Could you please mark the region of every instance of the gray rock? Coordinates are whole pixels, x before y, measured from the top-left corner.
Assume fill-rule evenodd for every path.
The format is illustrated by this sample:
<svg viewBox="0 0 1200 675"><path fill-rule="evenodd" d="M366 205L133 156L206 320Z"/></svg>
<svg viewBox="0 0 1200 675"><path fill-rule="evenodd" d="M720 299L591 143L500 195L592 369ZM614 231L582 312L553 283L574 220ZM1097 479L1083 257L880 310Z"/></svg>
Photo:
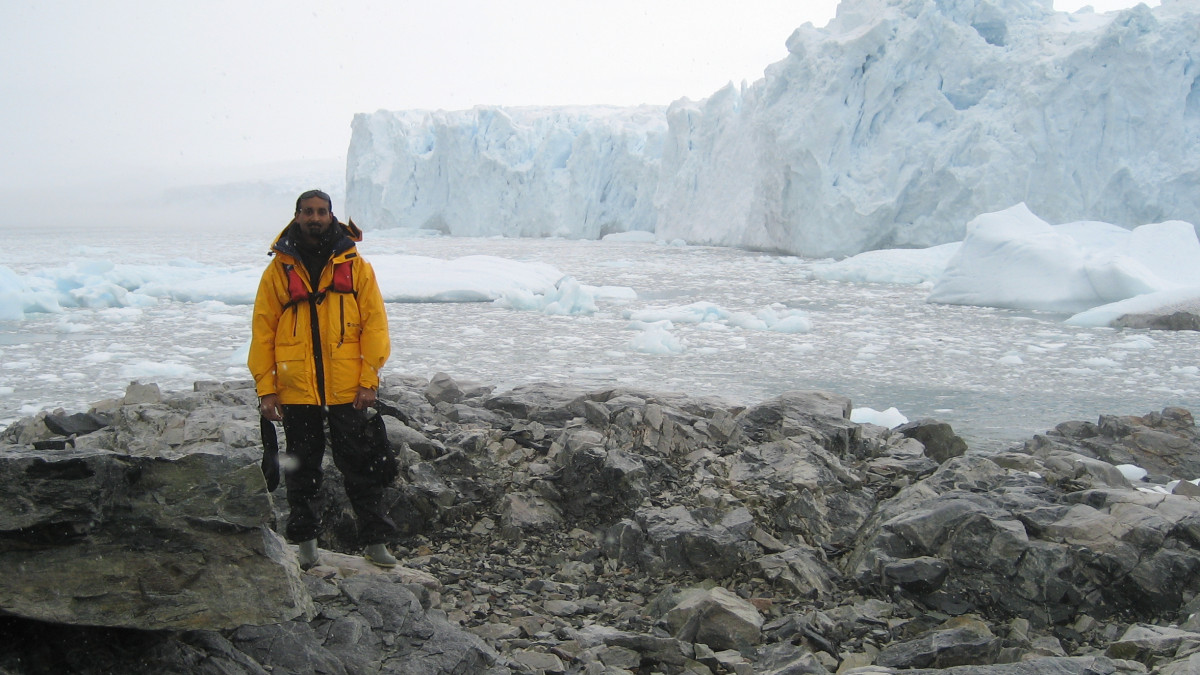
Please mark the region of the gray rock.
<svg viewBox="0 0 1200 675"><path fill-rule="evenodd" d="M781 531L793 533L809 541L820 541L832 548L842 548L850 544L874 508L875 500L872 494L861 489L862 482L858 474L828 449L821 440L789 438L748 447L729 460L728 479L739 488L751 489L779 505L774 511L772 524Z"/></svg>
<svg viewBox="0 0 1200 675"><path fill-rule="evenodd" d="M925 448L925 454L938 463L943 463L951 458L963 455L967 450L967 444L963 439L955 434L949 424L935 420L923 419L901 425L892 431L921 442Z"/></svg>
<svg viewBox="0 0 1200 675"><path fill-rule="evenodd" d="M1132 626L1117 640L1110 644L1104 654L1112 658L1138 661L1150 667L1156 666L1161 662L1174 660L1181 646L1187 644L1192 652L1200 651L1200 633L1162 626L1140 624Z"/></svg>
<svg viewBox="0 0 1200 675"><path fill-rule="evenodd" d="M829 563L821 550L805 546L791 548L783 552L757 558L751 564L756 573L768 580L779 584L795 596L813 599L830 597L838 590L838 582L842 575Z"/></svg>
<svg viewBox="0 0 1200 675"><path fill-rule="evenodd" d="M557 529L563 521L560 511L555 505L538 495L526 493L511 493L503 496L500 508L500 518L501 530L504 535L511 538L518 538L537 532L547 532Z"/></svg>
<svg viewBox="0 0 1200 675"><path fill-rule="evenodd" d="M416 452L423 460L432 460L446 453L445 445L438 440L430 438L421 432L391 417L384 416L384 421L389 441L393 447L398 449L406 446Z"/></svg>
<svg viewBox="0 0 1200 675"><path fill-rule="evenodd" d="M949 565L938 558L923 556L919 557L899 560L885 564L883 571L884 583L893 583L905 590L920 595L927 594L940 589L949 572Z"/></svg>
<svg viewBox="0 0 1200 675"><path fill-rule="evenodd" d="M1200 475L1200 435L1190 411L1176 407L1168 407L1159 412L1138 416L1102 415L1097 423L1071 422L1059 424L1054 429L1027 442L1025 451L1035 454L1048 446L1053 446L1105 461L1112 465L1135 464L1153 474L1164 475L1176 479L1191 480Z"/></svg>
<svg viewBox="0 0 1200 675"><path fill-rule="evenodd" d="M943 669L967 665L988 665L996 662L1002 643L988 628L985 623L973 617L953 619L915 639L891 644L882 650L875 661L878 666L901 669L926 668Z"/></svg>
<svg viewBox="0 0 1200 675"><path fill-rule="evenodd" d="M580 604L569 600L560 600L552 599L546 601L544 605L545 611L552 616L567 617L576 615L582 613L582 608Z"/></svg>
<svg viewBox="0 0 1200 675"><path fill-rule="evenodd" d="M690 572L705 578L722 579L732 574L755 553L755 545L745 536L740 536L719 522L711 519L712 514L700 511L690 511L680 505L666 509L650 508L640 509L636 515L640 527L646 534L646 541L651 551L651 566L674 572Z"/></svg>
<svg viewBox="0 0 1200 675"><path fill-rule="evenodd" d="M968 665L939 669L914 669L908 670L882 669L877 666L859 669L860 673L876 673L881 672L897 673L902 672L906 675L931 675L936 672L945 675L1094 675L1101 672L1107 675L1145 675L1146 669L1140 663L1112 659L1102 656L1079 656L1062 658L1036 658L1012 663L981 665Z"/></svg>
<svg viewBox="0 0 1200 675"><path fill-rule="evenodd" d="M1058 446L1044 446L1037 449L1034 454L1041 460L1038 473L1052 483L1066 483L1075 488L1112 486L1119 487L1130 487L1129 482L1117 468L1108 462L1065 450Z"/></svg>
<svg viewBox="0 0 1200 675"><path fill-rule="evenodd" d="M852 404L849 398L832 393L816 391L790 392L747 409L738 418L739 431L749 443L761 443L788 438L809 438L824 445L829 450L838 455L848 454L856 450L861 434L860 426L849 421Z"/></svg>
<svg viewBox="0 0 1200 675"><path fill-rule="evenodd" d="M1176 659L1159 665L1156 671L1159 675L1200 675L1200 651L1182 658Z"/></svg>
<svg viewBox="0 0 1200 675"><path fill-rule="evenodd" d="M924 445L915 439L904 437L899 438L891 437L886 442L879 455L871 458L863 465L863 471L869 478L872 474L893 483L916 480L927 476L937 469L938 463L926 454ZM1021 457L1028 458L1027 454Z"/></svg>
<svg viewBox="0 0 1200 675"><path fill-rule="evenodd" d="M734 649L744 649L759 642L764 619L753 605L721 587L716 587L687 595L684 600L666 613L663 619L671 632L678 640L705 644L713 650Z"/></svg>
<svg viewBox="0 0 1200 675"><path fill-rule="evenodd" d="M619 563L635 569L641 567L645 564L645 533L636 521L629 519L625 519L616 523L605 530L601 543L602 551L606 557Z"/></svg>
<svg viewBox="0 0 1200 675"><path fill-rule="evenodd" d="M75 436L89 434L111 425L112 420L108 416L100 413L78 413L70 415L48 415L44 418L43 422L51 432L64 436Z"/></svg>
<svg viewBox="0 0 1200 675"><path fill-rule="evenodd" d="M452 625L424 609L418 599L406 586L396 583L386 575L360 575L338 581L340 595L325 604L319 618L310 622L296 621L263 627L242 627L232 633L232 641L239 650L273 672L305 673L407 672L412 673L485 672L497 663L497 654L480 638Z"/></svg>
<svg viewBox="0 0 1200 675"><path fill-rule="evenodd" d="M448 420L463 425L474 425L501 426L511 419L506 415L489 410L465 404L456 404L438 403L437 410Z"/></svg>
<svg viewBox="0 0 1200 675"><path fill-rule="evenodd" d="M403 565L387 573L363 561L336 466L327 463L319 564L300 579L317 613L266 625L185 632L72 626L73 607L45 623L9 616L0 625L11 639L0 652L0 672L160 673L373 672L523 672L559 668L571 673L747 673L898 672L898 663L969 675L1121 675L1147 672L1143 662L1097 656L1107 650L1153 661L1155 670L1189 673L1192 638L1122 641L1129 623L1194 631L1200 611L1197 501L1164 488L1171 474L1185 473L1198 454L1190 412L1175 408L1140 417L1102 416L1096 423L1064 423L1020 449L931 459L924 443L895 432L848 421L849 399L819 392L793 393L755 406L625 389L585 392L562 386L532 385L496 397L486 388L441 381L436 406L426 396L431 384L418 377L388 376L379 394L404 412L404 423L385 420L406 469L385 495L403 534L390 543ZM120 467L159 466L218 456L262 493L254 391L250 383L202 383L195 391L167 394L157 403L95 405L114 425L74 439L98 457L120 456ZM92 531L117 501L98 499L85 474L69 463L50 471L79 491L39 491L23 469L0 477L0 551L32 556L34 539ZM758 638L746 639L746 621L710 621L697 611L669 635L668 613L719 585L735 604L759 617ZM0 434L16 457L28 455L30 441L52 438L43 414L16 422ZM1132 486L1114 466L1144 456L1162 466ZM252 507L255 515L276 526L288 514L279 494ZM187 481L205 509L222 510L206 476ZM244 537L230 516L201 516L191 525L221 523L221 537ZM269 588L253 565L238 564L228 572ZM173 489L149 491L145 500L174 500ZM46 525L28 529L28 515L50 514ZM257 599L264 605L287 603L276 593Z"/></svg>
<svg viewBox="0 0 1200 675"><path fill-rule="evenodd" d="M446 373L438 372L431 379L424 393L427 400L435 406L440 403L456 404L464 399L464 392L456 382Z"/></svg>
<svg viewBox="0 0 1200 675"><path fill-rule="evenodd" d="M1187 524L1200 519L1200 505L1184 497L1113 488L1061 494L1028 474L1007 473L989 460L968 455L944 463L934 475L902 491L878 511L851 563L861 581L880 583L884 568L898 560L930 555L950 565L943 587L923 600L949 612L988 611L1002 617L1024 616L1040 626L1062 623L1081 613L1105 618L1130 613L1141 617L1179 610L1182 597L1189 597L1200 584L1200 560Z"/></svg>
<svg viewBox="0 0 1200 675"><path fill-rule="evenodd" d="M561 659L553 654L529 650L520 649L514 651L511 657L513 661L535 672L542 673L563 673L566 669Z"/></svg>
<svg viewBox="0 0 1200 675"><path fill-rule="evenodd" d="M585 394L583 390L568 386L550 383L520 385L506 393L484 398L483 404L485 408L504 412L516 418L525 419L547 424L560 424L582 414L581 404Z"/></svg>
<svg viewBox="0 0 1200 675"><path fill-rule="evenodd" d="M319 635L307 622L288 622L279 624L260 626L243 626L232 633L231 640L236 648L253 659L255 663L269 667L273 671L277 669L300 675L316 675L320 674L343 675L348 672L346 666L338 656L323 645Z"/></svg>
<svg viewBox="0 0 1200 675"><path fill-rule="evenodd" d="M157 384L152 383L144 384L134 381L126 389L123 401L123 405L152 404L159 403L162 399L160 390Z"/></svg>
<svg viewBox="0 0 1200 675"><path fill-rule="evenodd" d="M765 675L824 675L830 672L809 649L786 642L762 647L757 651L755 661L755 672Z"/></svg>
<svg viewBox="0 0 1200 675"><path fill-rule="evenodd" d="M1200 331L1200 314L1196 311L1186 311L1180 310L1164 313L1126 314L1116 318L1109 325L1115 328L1125 328L1171 330L1176 331L1185 330Z"/></svg>
<svg viewBox="0 0 1200 675"><path fill-rule="evenodd" d="M468 631L482 638L491 644L498 640L509 640L517 638L521 635L521 628L507 623L485 623L479 626L469 628Z"/></svg>
<svg viewBox="0 0 1200 675"><path fill-rule="evenodd" d="M0 576L0 604L8 614L46 621L66 621L88 625L162 629L224 629L242 625L275 623L313 612L291 550L266 525L272 511L258 466L216 455L194 454L175 461L87 451L44 454L8 449L0 457L0 563L9 573Z"/></svg>
<svg viewBox="0 0 1200 675"><path fill-rule="evenodd" d="M690 645L674 638L642 633L634 633L596 624L591 624L571 632L572 637L585 647L602 645L612 647L623 647L641 654L643 659L679 668L689 662L695 651Z"/></svg>
<svg viewBox="0 0 1200 675"><path fill-rule="evenodd" d="M261 456L261 441L258 416L253 389L214 388L197 393L189 392L176 395L156 404L148 403L120 405L105 413L94 411L88 414L104 418L110 424L102 429L76 439L76 447L152 457L179 458L196 452L243 457L248 462Z"/></svg>
<svg viewBox="0 0 1200 675"><path fill-rule="evenodd" d="M565 497L564 504L566 510L577 515L602 513L606 518L630 514L649 494L649 476L645 463L637 455L620 450L608 450L599 444L604 439L596 438L591 445L580 443L578 435L569 438L556 460L559 467L558 486Z"/></svg>
<svg viewBox="0 0 1200 675"><path fill-rule="evenodd" d="M630 671L637 669L640 665L641 661L641 655L634 650L623 647L617 647L606 647L598 653L599 660L606 666L610 668L617 668Z"/></svg>

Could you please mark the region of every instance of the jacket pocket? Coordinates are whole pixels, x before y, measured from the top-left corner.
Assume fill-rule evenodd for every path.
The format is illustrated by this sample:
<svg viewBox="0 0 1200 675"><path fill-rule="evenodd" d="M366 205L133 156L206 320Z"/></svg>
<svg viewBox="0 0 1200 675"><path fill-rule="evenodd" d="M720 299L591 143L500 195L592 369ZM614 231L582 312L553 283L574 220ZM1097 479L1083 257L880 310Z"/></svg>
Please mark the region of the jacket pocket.
<svg viewBox="0 0 1200 675"><path fill-rule="evenodd" d="M360 341L360 337L362 330L361 319L357 300L352 296L342 293L339 313L340 331L339 342L343 344L352 342L356 343Z"/></svg>
<svg viewBox="0 0 1200 675"><path fill-rule="evenodd" d="M362 365L360 346L356 341L345 343L333 349L331 363L331 392L333 396L333 400L346 402L354 400L359 385Z"/></svg>
<svg viewBox="0 0 1200 675"><path fill-rule="evenodd" d="M307 397L316 398L313 390L313 376L310 365L311 361L307 346L303 344L280 345L276 344L276 372L278 387L281 394L289 399L301 393ZM288 398L287 394L293 395Z"/></svg>

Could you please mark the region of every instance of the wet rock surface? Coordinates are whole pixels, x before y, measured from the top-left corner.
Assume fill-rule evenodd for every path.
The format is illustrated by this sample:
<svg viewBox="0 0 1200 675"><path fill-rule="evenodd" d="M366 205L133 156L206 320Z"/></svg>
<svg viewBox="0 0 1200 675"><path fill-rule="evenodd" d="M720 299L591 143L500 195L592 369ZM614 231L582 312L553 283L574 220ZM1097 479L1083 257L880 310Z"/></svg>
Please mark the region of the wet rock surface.
<svg viewBox="0 0 1200 675"><path fill-rule="evenodd" d="M1179 409L1064 424L1004 451L973 451L944 423L926 419L892 430L849 422L850 399L826 392L793 392L755 405L634 390L581 391L564 385L533 384L502 393L440 374L430 379L391 377L379 396L404 412L405 421L384 418L403 468L388 497L403 534L391 544L402 566L384 572L364 562L336 469L327 460L320 564L300 574L287 544L247 562L198 565L187 578L224 578L229 588L193 584L205 607L240 598L271 619L188 625L121 603L119 568L73 580L51 603L45 573L56 561L90 559L99 541L126 566L144 556L158 572L180 563L165 545L140 545L104 529L118 511L144 524L141 541L169 542L181 536L160 523L183 523L215 534L192 547L208 555L252 533L269 542L287 515L283 487L268 496L258 467L261 451L254 393L248 382L198 383L194 392L165 393L140 385L125 398L85 411L55 411L18 421L0 434L0 554L7 571L0 587L0 673L801 673L931 671L966 673L1191 673L1200 659L1200 501L1190 480L1200 477L1200 447L1190 412ZM145 464L191 482L194 491L145 488L135 500L127 467ZM87 473L76 492L46 487L49 477ZM137 591L137 572L124 595L152 605L156 595ZM1149 473L1132 482L1119 466L1136 463ZM273 577L296 580L289 595L267 583ZM84 613L80 598L107 611ZM234 581L256 586L256 594L238 591ZM197 473L195 465L229 467Z"/></svg>

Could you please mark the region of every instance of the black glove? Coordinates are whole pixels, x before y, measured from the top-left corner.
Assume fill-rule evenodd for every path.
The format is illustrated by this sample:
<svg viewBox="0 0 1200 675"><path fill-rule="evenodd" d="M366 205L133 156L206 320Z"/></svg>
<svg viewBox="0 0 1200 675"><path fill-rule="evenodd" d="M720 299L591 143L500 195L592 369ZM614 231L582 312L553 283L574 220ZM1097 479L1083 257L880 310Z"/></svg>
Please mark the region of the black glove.
<svg viewBox="0 0 1200 675"><path fill-rule="evenodd" d="M280 471L278 459L278 442L276 430L273 422L260 415L260 432L263 445L263 456L261 464L261 468L269 492L273 492L280 484Z"/></svg>

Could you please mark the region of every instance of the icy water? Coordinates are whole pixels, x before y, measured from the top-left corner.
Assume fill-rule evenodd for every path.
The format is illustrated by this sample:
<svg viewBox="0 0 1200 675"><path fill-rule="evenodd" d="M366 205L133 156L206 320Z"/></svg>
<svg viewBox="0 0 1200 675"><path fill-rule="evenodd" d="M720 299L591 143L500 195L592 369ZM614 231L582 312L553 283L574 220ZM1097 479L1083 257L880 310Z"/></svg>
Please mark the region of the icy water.
<svg viewBox="0 0 1200 675"><path fill-rule="evenodd" d="M555 316L479 303L388 304L394 351L385 372L431 376L437 372L503 389L535 381L565 382L588 388L622 386L718 397L749 405L793 389L822 389L850 396L855 407L897 408L910 419L932 417L948 422L973 445L997 447L1032 436L1067 420L1095 420L1100 414L1143 414L1176 404L1200 413L1200 333L1078 328L1062 324L1063 315L927 304L923 287L816 281L809 272L818 262L730 249L596 241L428 238L393 238L368 232L362 253L403 253L451 259L475 253L550 264L588 286L628 286L638 293L635 301L602 303L592 316ZM190 389L194 380L249 378L238 353L248 341L250 306L164 301L142 308L70 309L61 314L30 314L24 322L0 322L0 427L42 409L86 410L93 401L120 395L129 381L155 382L167 390ZM184 257L209 265L259 268L266 264L265 247L278 228L181 234L163 231L99 232L82 227L50 233L3 232L0 263L23 275L40 266L87 258L123 263L160 263ZM684 305L701 301L750 314L774 305L805 310L814 325L810 333L789 334L733 328L723 324L674 324L673 333L685 340L686 351L663 356L635 351L627 311Z"/></svg>

